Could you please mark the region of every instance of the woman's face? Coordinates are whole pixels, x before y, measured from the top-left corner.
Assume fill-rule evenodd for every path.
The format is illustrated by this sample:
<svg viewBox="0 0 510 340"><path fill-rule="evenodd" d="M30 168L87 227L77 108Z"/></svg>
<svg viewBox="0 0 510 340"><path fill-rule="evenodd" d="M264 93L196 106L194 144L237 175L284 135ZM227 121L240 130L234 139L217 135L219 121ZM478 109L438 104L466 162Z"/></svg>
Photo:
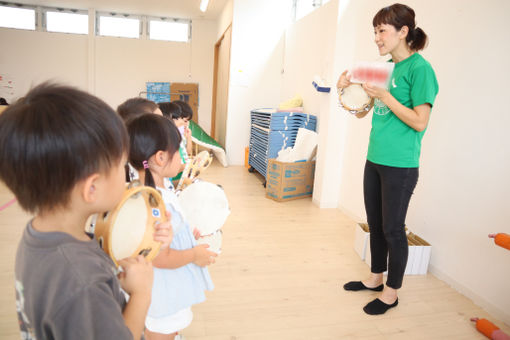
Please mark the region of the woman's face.
<svg viewBox="0 0 510 340"><path fill-rule="evenodd" d="M402 42L402 36L405 43L405 36L402 29L398 31L396 29L393 25L385 24L381 24L374 28L375 39L374 40L379 50L379 54L381 55L391 54L397 47Z"/></svg>

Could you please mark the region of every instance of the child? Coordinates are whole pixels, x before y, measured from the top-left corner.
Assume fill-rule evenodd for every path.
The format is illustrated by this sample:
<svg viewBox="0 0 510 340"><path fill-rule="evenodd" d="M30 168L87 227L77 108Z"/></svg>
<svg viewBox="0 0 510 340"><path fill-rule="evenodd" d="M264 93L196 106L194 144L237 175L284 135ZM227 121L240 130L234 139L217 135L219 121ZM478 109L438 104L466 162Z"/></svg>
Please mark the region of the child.
<svg viewBox="0 0 510 340"><path fill-rule="evenodd" d="M197 245L194 235L188 224L183 218L176 195L169 189L164 188L164 179L176 175L180 167L180 157L178 151L181 138L178 130L172 122L162 117L146 114L128 122L128 132L130 136L130 149L129 162L139 171L140 181L146 185L156 187L161 193L167 209L171 214L171 222L174 236L170 248L163 249L154 260L154 281L151 304L146 321L146 335L148 340L157 339L174 339L178 331L186 327L191 323L193 315L190 307L205 300L204 290L212 290L213 286L208 270L204 267L213 263L217 254L206 249L209 245Z"/></svg>
<svg viewBox="0 0 510 340"><path fill-rule="evenodd" d="M163 115L158 105L154 102L144 98L139 97L135 97L127 100L121 104L117 108L117 112L122 118L125 122L136 117L146 113L153 113L159 115Z"/></svg>
<svg viewBox="0 0 510 340"><path fill-rule="evenodd" d="M152 266L142 257L120 261L124 271L119 281L116 277L114 263L100 248L97 241L84 232L86 220L92 214L111 210L120 199L125 189L124 176L128 138L124 125L115 112L98 98L76 89L59 85L42 84L34 89L0 115L0 178L15 195L22 208L36 216L27 225L17 250L15 272L18 316L22 339L141 339L145 316L150 304L153 275ZM163 247L170 242L169 223L158 231L155 239L163 242ZM127 304L122 289L131 295Z"/></svg>
<svg viewBox="0 0 510 340"><path fill-rule="evenodd" d="M172 102L160 102L158 104L164 116L175 124L179 129L180 124L177 123L182 123L182 111L181 106L177 104ZM165 181L165 187L169 188L174 189L174 182L176 186L181 177L184 170L189 157L184 142L185 138L181 132L181 141L179 147L179 152L181 163L181 165L177 174L177 175Z"/></svg>
<svg viewBox="0 0 510 340"><path fill-rule="evenodd" d="M189 128L189 121L192 120L193 114L193 110L187 102L179 100L176 100L171 103L179 105L181 109L181 121L177 122L176 125L181 133L184 139L184 144L186 148L188 155L192 155L192 140L191 131Z"/></svg>
<svg viewBox="0 0 510 340"><path fill-rule="evenodd" d="M163 114L158 105L154 102L144 98L139 97L135 97L127 100L117 107L117 112L125 122L147 113L151 113L159 115L163 115ZM128 165L126 169L126 181L129 182L132 180L138 179L138 173L132 166Z"/></svg>

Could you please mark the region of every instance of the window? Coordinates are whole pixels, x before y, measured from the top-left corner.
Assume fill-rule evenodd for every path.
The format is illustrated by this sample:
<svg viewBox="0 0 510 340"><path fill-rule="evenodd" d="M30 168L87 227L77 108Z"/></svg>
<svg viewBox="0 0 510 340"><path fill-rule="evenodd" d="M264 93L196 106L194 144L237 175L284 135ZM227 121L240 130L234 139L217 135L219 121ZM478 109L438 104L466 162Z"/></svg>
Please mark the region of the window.
<svg viewBox="0 0 510 340"><path fill-rule="evenodd" d="M328 0L294 0L295 18L296 21L302 18L310 13L317 8L330 1Z"/></svg>
<svg viewBox="0 0 510 340"><path fill-rule="evenodd" d="M36 26L36 12L34 8L30 8L13 5L14 6L0 6L0 27L13 28L31 30L35 30Z"/></svg>
<svg viewBox="0 0 510 340"><path fill-rule="evenodd" d="M127 38L140 38L140 18L135 16L125 15L112 14L108 15L104 14L98 14L98 34L102 36L129 37Z"/></svg>
<svg viewBox="0 0 510 340"><path fill-rule="evenodd" d="M74 10L48 9L44 11L45 16L46 30L49 32L58 32L67 33L84 34L88 34L88 14Z"/></svg>
<svg viewBox="0 0 510 340"><path fill-rule="evenodd" d="M149 39L154 40L162 40L169 41L186 42L189 40L190 32L190 22L186 20L172 19L166 18L164 19L149 19L149 26L148 30L149 34Z"/></svg>

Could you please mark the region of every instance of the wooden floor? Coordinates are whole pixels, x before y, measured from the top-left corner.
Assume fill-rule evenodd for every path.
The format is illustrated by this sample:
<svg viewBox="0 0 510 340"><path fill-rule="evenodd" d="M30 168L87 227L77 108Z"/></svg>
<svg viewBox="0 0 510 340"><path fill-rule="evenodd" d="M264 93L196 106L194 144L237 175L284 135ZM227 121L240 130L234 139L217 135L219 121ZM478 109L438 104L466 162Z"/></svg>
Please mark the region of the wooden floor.
<svg viewBox="0 0 510 340"><path fill-rule="evenodd" d="M362 311L362 307L376 296L373 292L346 292L341 287L345 281L364 278L370 270L353 250L355 222L335 209L319 209L307 198L284 203L277 203L264 197L263 178L257 174L251 174L243 167L222 168L215 163L203 175L204 179L221 184L226 191L230 201L232 212L224 228L223 253L210 269L216 288L204 303L194 307L194 321L183 333L187 340L307 339L487 339L476 331L469 318L475 316L488 318L503 330L510 333L510 327L493 318L466 298L432 275L407 277L399 294L399 306L382 316L369 316ZM14 204L0 212L0 335L0 339L19 339L14 294L13 271L16 246L28 217ZM11 200L14 196L0 184L0 207Z"/></svg>

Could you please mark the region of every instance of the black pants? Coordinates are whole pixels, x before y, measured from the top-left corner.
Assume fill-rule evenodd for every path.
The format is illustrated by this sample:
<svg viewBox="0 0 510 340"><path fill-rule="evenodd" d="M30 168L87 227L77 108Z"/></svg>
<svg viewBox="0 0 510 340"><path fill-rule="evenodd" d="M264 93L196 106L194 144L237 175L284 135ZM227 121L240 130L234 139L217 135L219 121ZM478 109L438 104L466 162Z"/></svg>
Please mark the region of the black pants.
<svg viewBox="0 0 510 340"><path fill-rule="evenodd" d="M405 220L411 196L418 180L418 168L399 168L375 164L367 160L364 172L364 193L365 207L370 231L371 273L382 273L388 269L387 286L396 289L401 288L408 257L408 244L405 232Z"/></svg>

